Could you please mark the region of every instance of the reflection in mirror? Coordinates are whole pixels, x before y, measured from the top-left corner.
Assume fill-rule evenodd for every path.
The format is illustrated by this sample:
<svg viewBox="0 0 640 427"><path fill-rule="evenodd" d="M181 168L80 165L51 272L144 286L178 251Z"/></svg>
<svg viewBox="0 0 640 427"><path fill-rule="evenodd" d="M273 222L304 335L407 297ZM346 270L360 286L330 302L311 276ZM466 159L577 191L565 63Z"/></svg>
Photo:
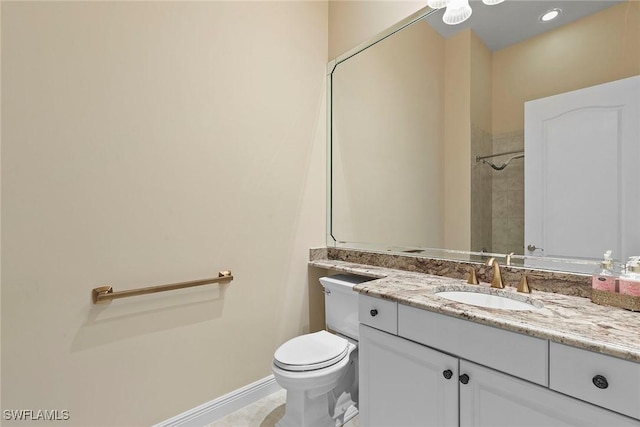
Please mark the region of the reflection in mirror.
<svg viewBox="0 0 640 427"><path fill-rule="evenodd" d="M412 252L431 247L429 253L485 252L531 256L596 259L607 249L613 249L615 258L640 254L640 227L621 232L625 218L638 218L640 175L634 171L625 178L602 181L618 185L608 203L618 203L620 224L613 224L618 240L603 236L602 224L584 224L563 236L562 249L554 249L553 231L576 222L576 212L610 209L596 204L599 197L588 188L577 191L579 206L569 216L543 211L536 220L543 231L539 238L525 229L534 202L524 192L534 181L528 173L525 187L525 167L532 171L530 149L545 142L524 140L532 135L525 124L525 104L558 94L576 91L640 75L640 1L509 1L490 7L472 1L473 16L463 24L454 27L442 24L442 11L425 11L426 18L418 20L360 52L339 57L331 75L331 185L329 245ZM580 164L558 151L553 159L587 176L619 176L618 171L598 167L599 158L580 157ZM621 150L615 139L599 151L613 153L612 164L631 154L631 164L640 164L637 119L627 149ZM555 7L564 9L558 20L543 24L537 19L545 10ZM562 189L553 197L572 190L568 178L561 182L544 181L544 186ZM589 253L582 250L585 239L594 247ZM627 98L638 104L640 89ZM536 199L536 206L544 204L545 197ZM588 128L572 121L574 129ZM578 133L564 139L571 140L581 137ZM579 250L565 242L574 240ZM575 271L563 264L559 269ZM615 133L606 138L623 138ZM581 150L578 142L571 149Z"/></svg>
<svg viewBox="0 0 640 427"><path fill-rule="evenodd" d="M440 141L443 135L442 116L444 73L442 65L444 50L442 43L435 50L432 45L441 38L426 21L422 20L367 50L338 65L332 80L333 140L332 148L333 236L343 241L410 246L443 247L442 184L442 146L431 141Z"/></svg>

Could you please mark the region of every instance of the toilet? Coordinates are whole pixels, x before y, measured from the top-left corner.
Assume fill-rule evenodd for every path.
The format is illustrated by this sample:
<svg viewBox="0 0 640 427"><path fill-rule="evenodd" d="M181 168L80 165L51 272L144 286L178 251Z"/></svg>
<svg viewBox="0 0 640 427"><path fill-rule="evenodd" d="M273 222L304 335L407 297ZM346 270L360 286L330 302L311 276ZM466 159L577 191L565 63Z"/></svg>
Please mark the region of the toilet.
<svg viewBox="0 0 640 427"><path fill-rule="evenodd" d="M272 368L276 382L287 391L285 414L275 427L335 427L343 425L357 414L358 396L358 366L357 362L358 326L358 294L352 290L353 286L373 279L353 275L340 274L319 278L325 292L325 305L326 325L328 332L324 330L296 337L284 343L275 351Z"/></svg>

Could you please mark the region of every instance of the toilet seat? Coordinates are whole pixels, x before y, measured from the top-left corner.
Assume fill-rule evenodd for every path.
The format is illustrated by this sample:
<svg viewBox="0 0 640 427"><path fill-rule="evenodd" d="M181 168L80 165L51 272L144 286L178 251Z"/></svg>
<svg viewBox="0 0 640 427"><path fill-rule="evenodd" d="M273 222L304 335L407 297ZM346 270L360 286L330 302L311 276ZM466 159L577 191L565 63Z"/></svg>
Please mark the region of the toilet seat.
<svg viewBox="0 0 640 427"><path fill-rule="evenodd" d="M274 355L274 364L281 369L295 372L316 370L328 367L337 363L348 355L349 351L349 342L345 339L327 332L323 330L318 332L304 335L293 338L282 345L277 349Z"/></svg>

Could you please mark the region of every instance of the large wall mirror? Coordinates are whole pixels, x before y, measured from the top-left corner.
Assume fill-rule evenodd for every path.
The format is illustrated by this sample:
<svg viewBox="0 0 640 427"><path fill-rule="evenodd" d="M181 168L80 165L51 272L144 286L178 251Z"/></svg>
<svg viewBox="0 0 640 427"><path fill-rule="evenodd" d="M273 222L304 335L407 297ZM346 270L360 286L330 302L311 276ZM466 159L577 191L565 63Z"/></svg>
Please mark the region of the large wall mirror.
<svg viewBox="0 0 640 427"><path fill-rule="evenodd" d="M508 0L492 7L473 0L471 19L454 27L442 23L443 10L424 9L369 42L337 58L329 66L330 106L330 180L328 245L396 252L424 253L429 256L469 259L486 254L516 254L513 258L551 269L587 272L608 248L619 261L640 253L640 68L640 1L552 0L530 1ZM541 22L538 17L553 7L563 11L555 21ZM614 98L597 98L602 92Z"/></svg>

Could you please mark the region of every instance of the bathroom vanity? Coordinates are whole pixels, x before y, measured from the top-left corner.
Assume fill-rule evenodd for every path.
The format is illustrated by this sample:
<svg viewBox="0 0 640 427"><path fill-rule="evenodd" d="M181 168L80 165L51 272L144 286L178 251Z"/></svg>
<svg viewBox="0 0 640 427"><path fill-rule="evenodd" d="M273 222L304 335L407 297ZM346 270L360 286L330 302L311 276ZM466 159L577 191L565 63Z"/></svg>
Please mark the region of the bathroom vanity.
<svg viewBox="0 0 640 427"><path fill-rule="evenodd" d="M359 293L360 426L369 426L599 426L640 426L640 314L593 304L587 298L535 291L527 298L537 304L533 310L506 310L474 306L437 297L436 293L444 290L473 291L473 285L467 285L464 280L329 260L314 260L309 265L380 278L354 287ZM522 299L513 288L504 291Z"/></svg>
<svg viewBox="0 0 640 427"><path fill-rule="evenodd" d="M360 420L362 426L514 426L518 425L547 426L571 425L580 426L639 426L640 422L620 415L612 410L640 419L639 364L512 332L372 297L360 295Z"/></svg>

